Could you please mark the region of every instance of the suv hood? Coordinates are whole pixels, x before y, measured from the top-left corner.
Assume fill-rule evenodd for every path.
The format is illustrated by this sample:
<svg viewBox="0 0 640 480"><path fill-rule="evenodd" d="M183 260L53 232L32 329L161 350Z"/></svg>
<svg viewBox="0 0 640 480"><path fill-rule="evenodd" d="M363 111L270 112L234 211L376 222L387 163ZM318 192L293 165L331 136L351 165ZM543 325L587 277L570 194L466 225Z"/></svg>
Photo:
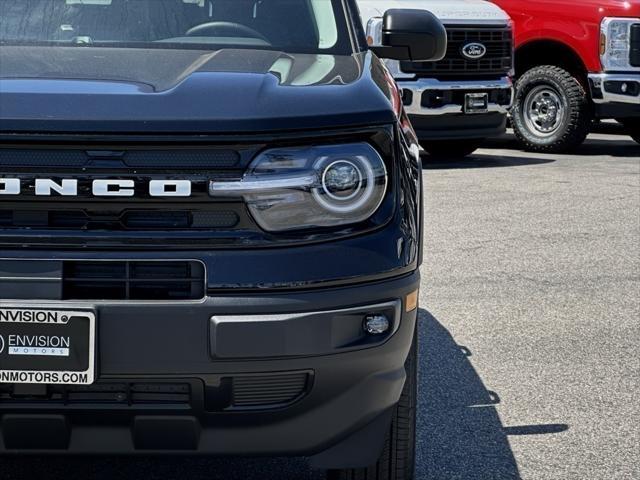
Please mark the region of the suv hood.
<svg viewBox="0 0 640 480"><path fill-rule="evenodd" d="M376 82L374 75L377 58L369 53L350 56L288 54L262 50L222 50L214 52L186 50L61 47L4 47L0 48L0 132L34 131L79 132L138 132L249 133L260 131L330 128L393 122L396 118L390 103L390 86L381 81Z"/></svg>
<svg viewBox="0 0 640 480"><path fill-rule="evenodd" d="M383 16L385 11L392 8L425 9L435 14L443 23L452 25L504 24L508 23L510 18L506 12L494 4L484 0L357 0L365 27L370 18Z"/></svg>

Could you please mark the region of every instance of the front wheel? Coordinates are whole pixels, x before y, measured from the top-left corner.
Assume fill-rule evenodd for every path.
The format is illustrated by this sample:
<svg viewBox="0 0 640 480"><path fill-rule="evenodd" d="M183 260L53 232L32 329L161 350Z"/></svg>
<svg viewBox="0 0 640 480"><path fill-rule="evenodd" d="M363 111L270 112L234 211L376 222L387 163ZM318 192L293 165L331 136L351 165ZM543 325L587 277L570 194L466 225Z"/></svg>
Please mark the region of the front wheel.
<svg viewBox="0 0 640 480"><path fill-rule="evenodd" d="M530 151L552 153L566 152L582 144L588 135L593 117L591 105L584 86L576 76L560 67L547 65L535 67L523 74L516 84L516 96L512 114L512 121L515 135L525 149Z"/></svg>
<svg viewBox="0 0 640 480"><path fill-rule="evenodd" d="M640 144L640 119L634 119L623 119L618 121L625 126L628 133L636 142Z"/></svg>
<svg viewBox="0 0 640 480"><path fill-rule="evenodd" d="M416 421L417 397L417 383L418 341L416 329L411 350L405 364L407 377L399 403L394 409L392 423L386 439L383 451L376 464L364 469L357 469L335 470L328 473L328 480L413 480L415 467Z"/></svg>
<svg viewBox="0 0 640 480"><path fill-rule="evenodd" d="M450 160L455 159L460 159L470 155L480 147L484 140L453 140L451 141L434 141L422 142L423 149L433 157L437 158Z"/></svg>

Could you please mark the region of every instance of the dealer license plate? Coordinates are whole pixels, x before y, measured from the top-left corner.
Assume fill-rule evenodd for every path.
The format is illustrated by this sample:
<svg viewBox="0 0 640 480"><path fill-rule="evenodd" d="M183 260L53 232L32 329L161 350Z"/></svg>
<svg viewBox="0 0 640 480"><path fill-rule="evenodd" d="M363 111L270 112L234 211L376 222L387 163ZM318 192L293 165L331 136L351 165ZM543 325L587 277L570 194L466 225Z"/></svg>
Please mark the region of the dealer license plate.
<svg viewBox="0 0 640 480"><path fill-rule="evenodd" d="M62 310L0 305L0 383L19 384L52 384L85 385L93 383L95 379L95 347L96 317L93 311Z"/></svg>

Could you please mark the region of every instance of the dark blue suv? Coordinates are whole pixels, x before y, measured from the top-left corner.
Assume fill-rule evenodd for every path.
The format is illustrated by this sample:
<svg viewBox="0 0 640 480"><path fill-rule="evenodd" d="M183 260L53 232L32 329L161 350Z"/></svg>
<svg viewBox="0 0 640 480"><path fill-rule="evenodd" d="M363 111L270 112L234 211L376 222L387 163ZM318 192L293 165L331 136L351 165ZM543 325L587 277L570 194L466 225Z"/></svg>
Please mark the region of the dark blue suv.
<svg viewBox="0 0 640 480"><path fill-rule="evenodd" d="M404 112L398 87L378 57L426 61L443 57L447 39L442 25L426 11L390 10L385 17L382 48L369 49L353 0L0 0L0 453L279 455L305 456L336 478L409 479L413 477L416 394L416 326L422 234L421 167L417 140Z"/></svg>

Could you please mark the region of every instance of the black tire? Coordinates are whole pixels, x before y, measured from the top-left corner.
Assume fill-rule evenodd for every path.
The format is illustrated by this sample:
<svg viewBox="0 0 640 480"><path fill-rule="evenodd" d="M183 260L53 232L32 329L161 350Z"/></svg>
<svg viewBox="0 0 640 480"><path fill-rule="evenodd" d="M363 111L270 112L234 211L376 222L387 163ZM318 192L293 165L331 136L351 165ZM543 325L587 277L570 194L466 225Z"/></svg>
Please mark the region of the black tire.
<svg viewBox="0 0 640 480"><path fill-rule="evenodd" d="M628 134L638 143L640 144L640 119L633 118L635 119L621 119L617 121L623 124L626 129Z"/></svg>
<svg viewBox="0 0 640 480"><path fill-rule="evenodd" d="M578 78L562 68L555 66L547 65L532 68L521 76L516 85L516 95L511 117L515 135L525 150L537 152L554 153L567 152L582 144L590 131L593 115L593 110L585 88Z"/></svg>
<svg viewBox="0 0 640 480"><path fill-rule="evenodd" d="M413 480L415 468L416 416L418 393L417 395L418 336L416 331L410 352L405 364L407 377L400 400L394 411L391 426L386 439L383 451L376 464L364 469L350 469L329 471L327 480Z"/></svg>
<svg viewBox="0 0 640 480"><path fill-rule="evenodd" d="M424 150L436 159L444 159L449 160L456 159L460 159L470 155L480 147L484 140L478 139L480 140L462 140L440 141L432 141L422 142L421 144Z"/></svg>

